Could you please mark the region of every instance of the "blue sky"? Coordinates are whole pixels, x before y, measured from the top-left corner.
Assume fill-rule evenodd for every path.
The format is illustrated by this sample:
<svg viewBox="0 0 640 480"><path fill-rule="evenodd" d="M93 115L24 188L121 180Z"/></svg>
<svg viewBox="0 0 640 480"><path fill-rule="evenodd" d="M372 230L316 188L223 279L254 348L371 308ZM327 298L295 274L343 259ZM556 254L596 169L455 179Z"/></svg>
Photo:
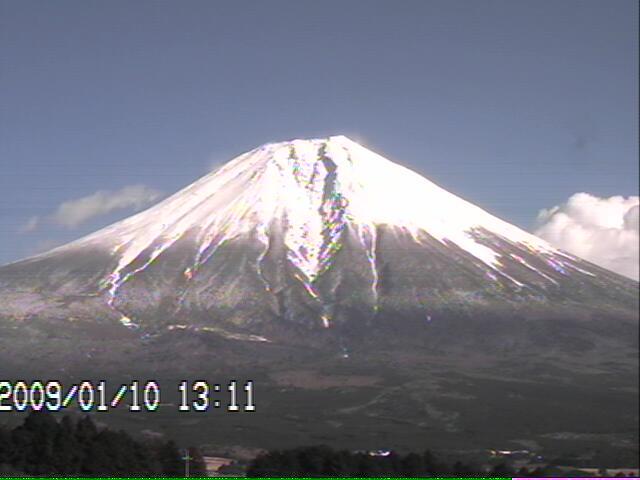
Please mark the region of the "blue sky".
<svg viewBox="0 0 640 480"><path fill-rule="evenodd" d="M534 231L539 210L563 204L575 193L586 192L598 198L638 196L638 4L631 0L488 1L250 1L19 1L0 0L0 265L91 232L195 181L214 165L265 142L343 133L384 155L423 174L445 188L519 226ZM75 200L89 197L103 206L93 215L63 219Z"/></svg>

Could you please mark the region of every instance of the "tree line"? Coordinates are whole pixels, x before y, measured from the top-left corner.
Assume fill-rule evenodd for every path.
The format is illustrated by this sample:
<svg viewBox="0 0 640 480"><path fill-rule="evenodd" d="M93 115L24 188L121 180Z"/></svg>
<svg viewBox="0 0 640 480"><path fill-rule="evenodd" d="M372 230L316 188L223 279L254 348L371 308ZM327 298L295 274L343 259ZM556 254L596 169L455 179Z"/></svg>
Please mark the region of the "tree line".
<svg viewBox="0 0 640 480"><path fill-rule="evenodd" d="M30 413L24 420L23 424L12 429L0 426L0 475L9 476L24 474L34 476L44 475L77 476L158 476L179 477L185 475L185 464L180 451L173 441L140 441L123 431L114 431L107 428L98 428L89 416L75 420L66 414L59 422L51 413L42 411ZM206 469L202 457L197 450L192 448L189 452L190 458L190 476L206 476Z"/></svg>
<svg viewBox="0 0 640 480"><path fill-rule="evenodd" d="M486 476L488 473L493 476L511 477L517 474L505 464L496 465L490 472L483 472L477 467L460 461L450 464L440 461L428 450L421 454L411 453L404 455L391 452L387 455L372 455L366 452L350 452L346 450L335 450L327 446L312 446L285 450L273 450L258 456L250 464L247 471L247 477L289 477L293 476L316 477L440 477L444 476L469 477ZM544 472L540 470L529 471L525 469L516 473L520 474L525 473L529 476L544 476Z"/></svg>

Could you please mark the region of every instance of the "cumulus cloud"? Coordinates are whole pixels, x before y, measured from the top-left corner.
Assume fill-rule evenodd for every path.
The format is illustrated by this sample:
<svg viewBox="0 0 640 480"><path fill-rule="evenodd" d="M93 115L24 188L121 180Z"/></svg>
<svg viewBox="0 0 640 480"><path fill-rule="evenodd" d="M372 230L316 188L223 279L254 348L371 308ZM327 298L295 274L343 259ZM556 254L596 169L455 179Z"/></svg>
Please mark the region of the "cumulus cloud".
<svg viewBox="0 0 640 480"><path fill-rule="evenodd" d="M33 216L27 220L20 228L19 231L22 233L28 233L33 231L36 230L40 223L40 217L36 216Z"/></svg>
<svg viewBox="0 0 640 480"><path fill-rule="evenodd" d="M557 247L622 275L638 280L640 275L639 270L639 225L640 197L636 196L627 197L617 196L602 198L586 193L575 193L564 204L541 210L538 215L539 226L534 233Z"/></svg>
<svg viewBox="0 0 640 480"><path fill-rule="evenodd" d="M139 209L152 203L160 197L160 192L143 185L131 185L116 191L98 191L92 194L78 199L66 201L59 205L55 212L51 215L51 219L57 224L68 227L74 227L91 219L121 209L134 208Z"/></svg>
<svg viewBox="0 0 640 480"><path fill-rule="evenodd" d="M90 195L76 199L63 202L51 215L41 217L37 216L30 217L19 230L22 234L34 231L44 223L54 223L71 229L93 218L118 210L131 208L140 209L154 202L162 195L159 191L142 185L131 185L115 191L98 191Z"/></svg>
<svg viewBox="0 0 640 480"><path fill-rule="evenodd" d="M222 149L218 149L220 150L213 151L208 155L207 164L207 173L214 172L227 163L238 156L238 152L230 150Z"/></svg>
<svg viewBox="0 0 640 480"><path fill-rule="evenodd" d="M31 256L46 252L61 245L65 242L58 240L48 239L44 239L31 246L26 249L26 256Z"/></svg>

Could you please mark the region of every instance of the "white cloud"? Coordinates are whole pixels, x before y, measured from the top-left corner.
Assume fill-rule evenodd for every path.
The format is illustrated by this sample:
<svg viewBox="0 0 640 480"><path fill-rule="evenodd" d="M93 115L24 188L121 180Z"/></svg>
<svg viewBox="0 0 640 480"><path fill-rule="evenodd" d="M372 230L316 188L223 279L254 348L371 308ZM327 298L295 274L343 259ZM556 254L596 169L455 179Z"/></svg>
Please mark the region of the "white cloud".
<svg viewBox="0 0 640 480"><path fill-rule="evenodd" d="M213 172L217 170L231 160L237 157L239 153L231 153L227 151L220 150L213 152L208 156L207 165L207 173Z"/></svg>
<svg viewBox="0 0 640 480"><path fill-rule="evenodd" d="M36 230L40 223L40 217L36 216L33 216L27 220L24 225L23 225L19 228L20 233L28 233L33 231Z"/></svg>
<svg viewBox="0 0 640 480"><path fill-rule="evenodd" d="M133 207L139 209L152 203L160 197L160 192L143 185L131 185L116 191L98 191L90 195L77 199L64 202L60 205L52 215L51 218L55 223L68 227L74 227L91 219L111 212L116 210L125 209Z"/></svg>
<svg viewBox="0 0 640 480"><path fill-rule="evenodd" d="M52 214L43 217L35 216L28 219L19 229L22 234L34 231L44 223L53 223L70 228L75 227L93 218L118 210L133 208L137 210L149 205L161 197L160 191L141 185L130 185L115 191L100 190L90 195L80 198L63 202Z"/></svg>
<svg viewBox="0 0 640 480"><path fill-rule="evenodd" d="M57 240L49 239L45 239L38 242L34 245L26 249L26 256L32 256L40 254L62 245L64 242Z"/></svg>
<svg viewBox="0 0 640 480"><path fill-rule="evenodd" d="M617 196L602 198L585 193L575 193L564 204L541 210L538 215L539 226L534 233L557 247L622 275L638 280L640 275L639 270L639 225L640 197L636 196L627 197Z"/></svg>

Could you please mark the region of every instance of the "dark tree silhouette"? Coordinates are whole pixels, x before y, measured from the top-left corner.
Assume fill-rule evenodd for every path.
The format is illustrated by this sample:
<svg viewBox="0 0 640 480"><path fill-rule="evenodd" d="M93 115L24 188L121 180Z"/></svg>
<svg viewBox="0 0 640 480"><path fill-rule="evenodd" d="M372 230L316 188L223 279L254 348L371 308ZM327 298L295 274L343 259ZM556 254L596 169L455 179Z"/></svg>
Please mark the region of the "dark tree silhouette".
<svg viewBox="0 0 640 480"><path fill-rule="evenodd" d="M422 455L411 453L403 456L392 452L386 455L369 454L360 452L336 451L326 446L314 446L287 450L275 450L261 455L255 458L248 468L247 475L253 477L289 477L293 476L322 477L421 477L434 476L434 472L455 472L461 476L470 476L478 473L469 466L459 462L452 467L438 464L431 453L427 451Z"/></svg>
<svg viewBox="0 0 640 480"><path fill-rule="evenodd" d="M30 412L23 424L10 431L0 427L0 473L19 476L23 474L41 476L54 474L80 476L86 475L99 476L184 476L184 466L177 447L173 442L156 442L152 444L141 443L123 431L114 431L107 429L98 429L89 416L85 417L76 422L66 415L59 423L49 412ZM204 461L197 449L191 449L192 462L191 467L191 476L205 476L206 471Z"/></svg>
<svg viewBox="0 0 640 480"><path fill-rule="evenodd" d="M161 472L163 476L172 477L179 477L184 475L184 465L177 447L172 440L161 445L158 450L161 461Z"/></svg>

